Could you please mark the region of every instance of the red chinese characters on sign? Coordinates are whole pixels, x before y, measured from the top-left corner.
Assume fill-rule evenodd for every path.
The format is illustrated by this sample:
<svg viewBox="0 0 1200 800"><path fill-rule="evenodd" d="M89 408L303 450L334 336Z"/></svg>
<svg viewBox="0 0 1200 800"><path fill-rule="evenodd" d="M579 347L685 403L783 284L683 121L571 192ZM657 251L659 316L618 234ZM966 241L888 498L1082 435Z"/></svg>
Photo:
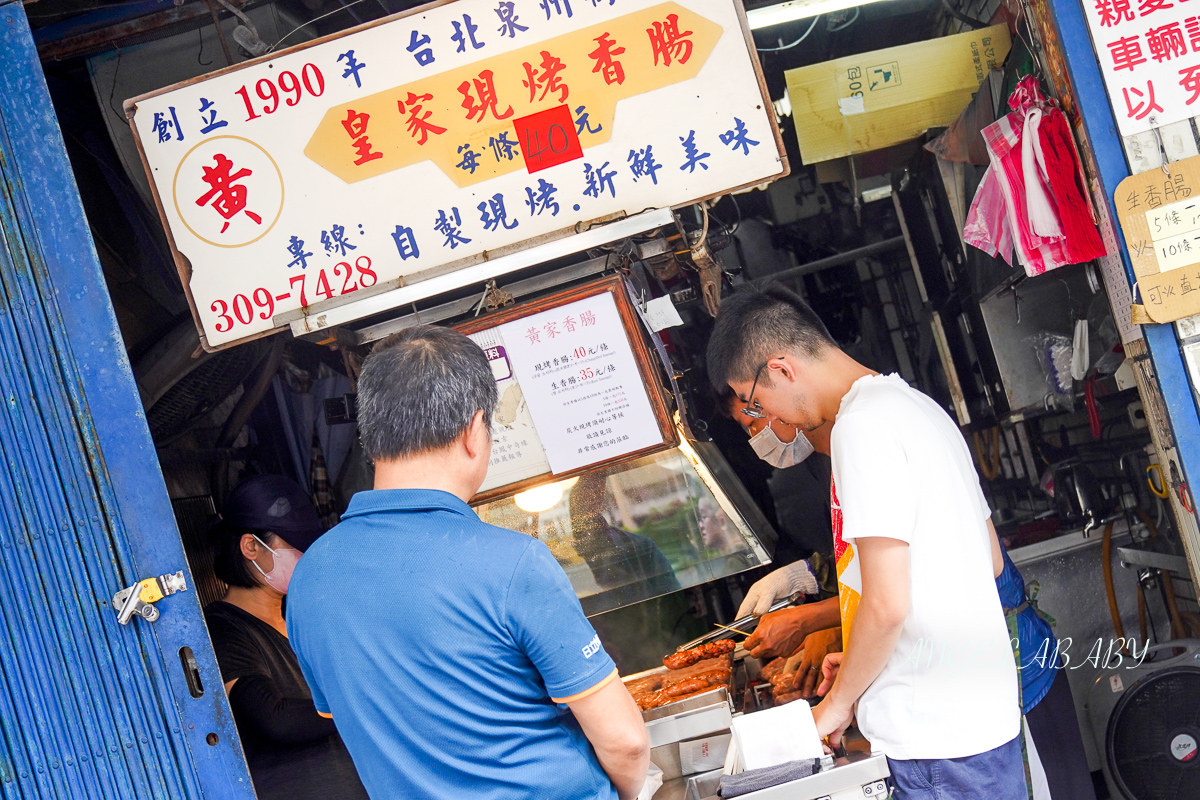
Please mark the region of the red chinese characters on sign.
<svg viewBox="0 0 1200 800"><path fill-rule="evenodd" d="M230 220L239 212L243 212L258 225L262 223L261 216L247 209L247 190L245 186L237 182L253 173L250 169L243 168L233 172L234 166L232 161L223 154L218 153L213 156L216 165L212 167L206 166L202 167L202 180L210 186L210 190L196 200L196 205L202 207L210 204L221 216L225 221L221 229L222 234L228 229Z"/></svg>
<svg viewBox="0 0 1200 800"><path fill-rule="evenodd" d="M1149 53L1157 62L1185 55L1190 45L1191 52L1200 52L1200 17L1194 16L1147 29L1144 35ZM1143 63L1141 41L1143 35L1129 31L1123 36L1108 42L1106 46L1112 53L1114 61L1114 69L1131 69L1138 64ZM1186 32L1186 43L1184 33L1180 28L1181 22Z"/></svg>
<svg viewBox="0 0 1200 800"><path fill-rule="evenodd" d="M1129 118L1140 120L1144 119L1155 111L1163 112L1163 108L1155 102L1153 82L1148 80L1145 93L1137 88L1125 88L1123 91Z"/></svg>
<svg viewBox="0 0 1200 800"><path fill-rule="evenodd" d="M693 35L693 30L679 31L678 14L669 14L664 21L656 21L646 30L650 40L655 66L659 65L661 59L663 65L669 67L675 61L682 64L686 64L693 50L693 43L689 37Z"/></svg>
<svg viewBox="0 0 1200 800"><path fill-rule="evenodd" d="M1183 22L1188 35L1189 43L1193 51L1200 51L1200 17L1187 17Z"/></svg>
<svg viewBox="0 0 1200 800"><path fill-rule="evenodd" d="M1178 72L1181 77L1179 84L1185 91L1190 92L1190 96L1185 102L1186 105L1190 105L1200 97L1200 65L1194 65Z"/></svg>
<svg viewBox="0 0 1200 800"><path fill-rule="evenodd" d="M624 53L626 48L620 46L605 32L595 39L598 47L588 55L595 63L591 73L600 73L607 85L618 84L623 84L625 76L622 64L616 57Z"/></svg>
<svg viewBox="0 0 1200 800"><path fill-rule="evenodd" d="M1114 70L1120 71L1126 69L1131 71L1139 64L1145 63L1146 59L1142 53L1138 36L1121 38L1107 45L1111 53Z"/></svg>
<svg viewBox="0 0 1200 800"><path fill-rule="evenodd" d="M1146 40L1150 55L1155 61L1160 62L1188 54L1183 32L1178 22L1173 22L1166 25L1148 30L1146 34Z"/></svg>
<svg viewBox="0 0 1200 800"><path fill-rule="evenodd" d="M432 101L433 96L427 93L418 95L410 91L404 101L398 101L398 109L401 114L408 114L406 127L410 134L417 140L419 145L425 145L431 132L438 135L446 133L446 128L437 125L429 121L433 111L423 109L423 104Z"/></svg>
<svg viewBox="0 0 1200 800"><path fill-rule="evenodd" d="M366 134L370 115L366 113L360 113L348 108L346 119L340 122L350 138L355 149L357 157L353 164L358 166L383 157L382 153L372 151L372 146Z"/></svg>
<svg viewBox="0 0 1200 800"><path fill-rule="evenodd" d="M551 341L560 336L575 332L578 326L589 327L597 324L597 318L593 310L585 310L576 318L568 313L561 322L553 320L545 322L540 329L531 324L522 335L533 345ZM609 345L601 344L595 347L579 346L572 353L536 366L537 371L550 368L568 364L572 360L609 351Z"/></svg>
<svg viewBox="0 0 1200 800"><path fill-rule="evenodd" d="M1129 0L1096 0L1095 9L1102 27L1114 27L1123 21L1131 21L1135 19Z"/></svg>
<svg viewBox="0 0 1200 800"><path fill-rule="evenodd" d="M1174 3L1164 0L1139 0L1138 9L1138 13L1139 17L1145 17L1156 11L1165 10L1174 7Z"/></svg>
<svg viewBox="0 0 1200 800"><path fill-rule="evenodd" d="M569 87L561 81L559 74L566 66L562 60L544 50L540 52L542 60L539 66L535 67L527 62L522 63L527 76L522 85L528 88L530 93L529 102L533 103L545 99L550 92L558 93L557 103L565 103L569 93Z"/></svg>
<svg viewBox="0 0 1200 800"><path fill-rule="evenodd" d="M470 120L478 116L477 122L482 122L489 112L497 120L503 120L512 116L514 112L510 104L504 113L498 113L498 100L494 84L494 74L492 70L482 70L475 79L462 82L457 89L463 97L461 105L467 111L466 119Z"/></svg>

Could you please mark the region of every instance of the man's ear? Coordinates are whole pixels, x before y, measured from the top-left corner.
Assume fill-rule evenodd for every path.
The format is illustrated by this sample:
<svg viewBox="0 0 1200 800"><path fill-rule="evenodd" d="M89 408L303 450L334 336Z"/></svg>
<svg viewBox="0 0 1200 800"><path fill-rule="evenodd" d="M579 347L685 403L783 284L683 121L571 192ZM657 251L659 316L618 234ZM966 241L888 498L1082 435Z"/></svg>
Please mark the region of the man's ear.
<svg viewBox="0 0 1200 800"><path fill-rule="evenodd" d="M771 373L772 382L782 379L787 382L795 382L798 374L798 365L791 356L786 355L768 362L767 368Z"/></svg>
<svg viewBox="0 0 1200 800"><path fill-rule="evenodd" d="M490 441L490 434L484 420L484 414L483 410L478 410L463 433L463 444L469 457L475 458L485 451Z"/></svg>

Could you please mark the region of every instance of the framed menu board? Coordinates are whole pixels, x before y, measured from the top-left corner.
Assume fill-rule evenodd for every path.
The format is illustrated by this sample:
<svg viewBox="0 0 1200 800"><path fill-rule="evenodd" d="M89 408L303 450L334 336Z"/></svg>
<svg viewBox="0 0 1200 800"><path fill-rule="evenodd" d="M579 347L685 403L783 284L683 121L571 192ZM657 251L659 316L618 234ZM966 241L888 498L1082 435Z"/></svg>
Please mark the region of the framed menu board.
<svg viewBox="0 0 1200 800"><path fill-rule="evenodd" d="M493 421L493 447L487 476L473 502L483 502L527 489L550 478L565 479L610 464L677 446L679 442L666 398L636 315L617 275L455 326L482 347L491 365L501 397Z"/></svg>

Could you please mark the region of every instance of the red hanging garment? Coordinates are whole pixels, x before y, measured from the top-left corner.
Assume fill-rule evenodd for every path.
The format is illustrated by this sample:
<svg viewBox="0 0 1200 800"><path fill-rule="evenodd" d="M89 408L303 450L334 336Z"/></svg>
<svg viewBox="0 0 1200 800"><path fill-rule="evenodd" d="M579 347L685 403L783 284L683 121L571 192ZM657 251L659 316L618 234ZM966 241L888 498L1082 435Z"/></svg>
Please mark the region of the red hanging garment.
<svg viewBox="0 0 1200 800"><path fill-rule="evenodd" d="M1081 263L1106 255L1106 250L1092 217L1089 207L1082 192L1087 188L1081 185L1083 177L1078 172L1073 140L1065 116L1056 108L1048 108L1039 128L1039 136L1050 185L1065 239L1064 243L1070 263Z"/></svg>

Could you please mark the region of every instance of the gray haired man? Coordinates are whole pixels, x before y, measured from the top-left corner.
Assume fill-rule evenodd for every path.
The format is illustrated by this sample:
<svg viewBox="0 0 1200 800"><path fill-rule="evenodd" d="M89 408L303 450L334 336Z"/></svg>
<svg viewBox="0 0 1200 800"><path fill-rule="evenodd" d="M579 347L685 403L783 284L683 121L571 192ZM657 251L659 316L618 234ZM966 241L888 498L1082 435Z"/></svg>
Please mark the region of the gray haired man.
<svg viewBox="0 0 1200 800"><path fill-rule="evenodd" d="M547 548L532 537L482 523L467 504L486 476L491 446L490 421L498 399L493 376L481 349L465 336L445 328L420 325L383 340L363 364L358 397L359 428L364 449L375 465L374 490L354 495L340 523L307 552L291 580L287 617L288 633L319 712L332 715L371 797L633 799L641 789L648 767L648 739L638 708L617 678L616 669L584 615L567 578Z"/></svg>

